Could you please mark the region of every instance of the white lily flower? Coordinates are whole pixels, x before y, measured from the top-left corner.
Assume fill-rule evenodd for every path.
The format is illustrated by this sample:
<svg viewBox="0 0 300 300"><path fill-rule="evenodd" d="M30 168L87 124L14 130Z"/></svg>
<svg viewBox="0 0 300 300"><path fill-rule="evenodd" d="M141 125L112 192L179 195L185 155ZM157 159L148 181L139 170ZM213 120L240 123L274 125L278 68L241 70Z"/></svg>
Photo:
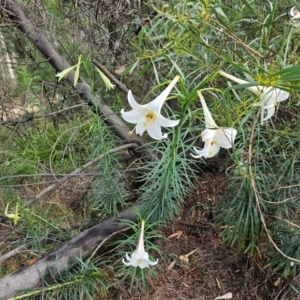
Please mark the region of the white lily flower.
<svg viewBox="0 0 300 300"><path fill-rule="evenodd" d="M131 257L126 253L126 258L128 262L126 262L124 258L122 261L126 266L140 267L142 269L143 269L150 266L148 265L155 265L158 263L158 259L154 262L149 259L149 255L146 251L145 253L144 244L144 226L145 222L143 219L141 226L141 230L137 248L132 254Z"/></svg>
<svg viewBox="0 0 300 300"><path fill-rule="evenodd" d="M128 96L128 101L133 110L126 112L125 113L123 108L121 111L122 118L129 123L136 124L136 133L141 136L146 130L151 137L156 140L160 140L164 138L167 138L167 134L162 134L161 127L173 127L179 124L179 120L171 120L166 118L161 115L161 110L164 103L169 94L179 79L181 77L176 76L162 93L149 103L144 105L138 104L133 97L132 93L129 89Z"/></svg>
<svg viewBox="0 0 300 300"><path fill-rule="evenodd" d="M204 99L201 92L199 90L198 93L203 109L206 129L201 133L202 140L205 144L204 143L204 147L201 151L195 147L194 148L197 155L190 154L195 158L202 158L200 157L209 158L215 156L219 151L221 147L227 149L231 148L235 138L237 134L237 130L233 128L223 128L218 126L213 119Z"/></svg>
<svg viewBox="0 0 300 300"><path fill-rule="evenodd" d="M285 91L278 88L270 87L266 87L258 85L256 86L247 87L247 89L251 91L260 97L261 101L257 104L254 106L262 106L262 108L267 110L267 116L262 118L262 122L269 119L273 116L275 112L275 108L279 102L286 100L289 96L289 93ZM220 70L220 75L221 75L236 82L240 84L248 84L249 82L238 78L225 72L221 71Z"/></svg>

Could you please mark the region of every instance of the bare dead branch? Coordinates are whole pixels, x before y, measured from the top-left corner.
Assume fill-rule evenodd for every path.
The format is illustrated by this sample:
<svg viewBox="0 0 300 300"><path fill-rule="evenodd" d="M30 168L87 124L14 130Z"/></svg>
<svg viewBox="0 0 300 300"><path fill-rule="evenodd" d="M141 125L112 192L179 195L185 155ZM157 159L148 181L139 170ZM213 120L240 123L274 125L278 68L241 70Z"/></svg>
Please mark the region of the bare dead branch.
<svg viewBox="0 0 300 300"><path fill-rule="evenodd" d="M24 251L24 250L28 248L27 247L31 246L32 243L31 242L27 243L16 248L5 254L0 257L0 263L2 263L8 259L9 259Z"/></svg>
<svg viewBox="0 0 300 300"><path fill-rule="evenodd" d="M106 155L114 153L125 149L138 147L138 145L134 143L130 143L130 144L123 145L110 150L106 153L99 156L85 164L79 168L75 170L66 176L58 180L54 183L49 186L45 189L43 190L34 197L24 204L24 207L27 207L33 203L38 200L43 196L71 178L75 175L80 173L87 168L91 166L97 162L105 157Z"/></svg>
<svg viewBox="0 0 300 300"><path fill-rule="evenodd" d="M0 280L0 299L7 299L21 293L18 293L18 291L37 287L41 285L43 280L49 280L71 268L78 263L78 260L84 260L88 258L94 250L100 244L110 236L115 239L118 235L114 235L115 232L123 230L129 226L119 221L122 219L136 222L137 218L132 209L123 211L118 217L111 218L83 232L56 250L52 251L32 265L24 268L7 276Z"/></svg>

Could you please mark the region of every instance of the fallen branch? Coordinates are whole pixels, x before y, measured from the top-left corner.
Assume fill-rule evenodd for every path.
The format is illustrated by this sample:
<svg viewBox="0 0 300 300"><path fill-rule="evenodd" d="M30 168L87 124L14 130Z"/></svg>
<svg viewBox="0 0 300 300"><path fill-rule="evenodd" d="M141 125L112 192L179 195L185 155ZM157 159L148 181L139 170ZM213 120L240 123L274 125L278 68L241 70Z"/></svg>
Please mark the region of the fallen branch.
<svg viewBox="0 0 300 300"><path fill-rule="evenodd" d="M128 220L136 223L137 217L132 208L121 213L119 217L113 217L83 232L56 250L52 251L32 265L24 268L7 276L0 280L0 299L7 299L23 292L26 289L34 288L40 286L44 280L49 280L71 268L78 263L78 260L86 260L96 248L100 244L110 236L115 239L117 235L114 235L115 232L123 230L129 226L119 221L122 219Z"/></svg>
<svg viewBox="0 0 300 300"><path fill-rule="evenodd" d="M34 25L27 17L16 0L0 0L0 10L6 13L8 17L19 30L25 34L30 41L50 63L58 73L70 67L70 64L61 56L47 39ZM82 99L102 114L106 123L108 124L121 139L127 142L133 142L141 146L143 145L143 141L135 134L129 135L130 130L124 122L115 114L111 108L104 103L102 99L92 93L91 87L86 83L84 79L80 78L79 79L75 89ZM150 157L145 147L136 147L134 150L137 156ZM68 75L67 80L70 85L74 84L74 71Z"/></svg>
<svg viewBox="0 0 300 300"><path fill-rule="evenodd" d="M54 183L47 187L47 188L43 190L34 197L24 204L24 207L27 207L39 199L43 196L71 178L75 175L80 173L84 170L96 163L105 157L106 155L114 153L125 149L138 147L138 145L134 143L130 143L130 144L123 145L110 150L103 154L97 157L85 164L80 167L64 177L58 180Z"/></svg>

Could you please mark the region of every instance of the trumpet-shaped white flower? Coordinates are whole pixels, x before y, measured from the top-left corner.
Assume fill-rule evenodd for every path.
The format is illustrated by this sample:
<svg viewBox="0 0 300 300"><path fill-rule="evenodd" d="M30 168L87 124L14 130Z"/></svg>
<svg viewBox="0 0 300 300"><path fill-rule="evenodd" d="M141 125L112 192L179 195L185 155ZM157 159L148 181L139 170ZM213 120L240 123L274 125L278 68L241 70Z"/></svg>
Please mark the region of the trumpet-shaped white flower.
<svg viewBox="0 0 300 300"><path fill-rule="evenodd" d="M169 94L179 79L179 76L176 76L162 93L152 101L150 103L143 105L138 104L133 97L131 91L128 92L128 101L133 110L126 112L125 113L123 108L121 111L122 118L129 123L136 124L136 134L142 135L146 130L151 137L156 140L160 140L164 138L167 138L167 134L162 134L161 127L173 127L179 124L179 120L171 120L166 118L161 115L161 110L164 103Z"/></svg>
<svg viewBox="0 0 300 300"><path fill-rule="evenodd" d="M247 89L251 91L260 97L261 101L257 104L254 106L262 106L262 108L267 110L267 114L266 116L262 118L262 122L269 119L273 116L275 112L275 108L279 102L286 100L289 96L289 93L285 91L278 88L270 87L266 87L258 85L256 86L247 87ZM220 71L220 75L221 75L236 82L240 84L248 84L249 82L238 78L222 71Z"/></svg>
<svg viewBox="0 0 300 300"><path fill-rule="evenodd" d="M202 140L204 143L204 149L200 150L194 147L194 149L197 155L190 154L195 158L202 158L200 157L209 158L215 156L219 151L221 147L227 149L231 148L235 138L237 134L237 130L233 128L224 128L217 126L217 125L212 117L210 112L202 95L199 90L198 93L203 109L206 129L201 133Z"/></svg>
<svg viewBox="0 0 300 300"><path fill-rule="evenodd" d="M148 265L156 265L158 262L158 260L154 261L154 262L149 259L149 255L146 251L145 253L144 244L144 226L145 222L143 219L141 226L141 230L137 248L132 254L131 257L126 253L126 258L128 262L126 262L124 258L122 261L126 266L141 267L139 268L143 269L150 266Z"/></svg>

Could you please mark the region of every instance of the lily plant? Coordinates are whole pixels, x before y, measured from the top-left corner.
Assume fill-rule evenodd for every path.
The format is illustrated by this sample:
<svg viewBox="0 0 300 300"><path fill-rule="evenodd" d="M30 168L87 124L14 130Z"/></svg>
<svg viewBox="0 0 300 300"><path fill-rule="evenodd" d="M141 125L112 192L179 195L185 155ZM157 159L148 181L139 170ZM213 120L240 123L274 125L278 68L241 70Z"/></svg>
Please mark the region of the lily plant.
<svg viewBox="0 0 300 300"><path fill-rule="evenodd" d="M267 120L271 118L274 114L275 113L275 109L278 103L285 100L289 98L289 93L285 91L278 88L257 85L255 86L251 86L246 88L260 97L259 98L262 100L258 103L254 105L257 106L261 106L263 110L267 110L267 115L262 117L262 122ZM232 80L237 83L242 84L249 84L250 82L240 79L234 76L222 71L219 72L220 75ZM263 114L264 116L264 111Z"/></svg>
<svg viewBox="0 0 300 300"><path fill-rule="evenodd" d="M122 261L126 266L141 267L139 268L143 269L150 266L151 265L156 265L158 262L158 258L156 261L152 261L149 259L149 255L146 251L145 253L144 244L144 229L145 221L143 220L141 224L141 230L137 247L137 249L132 253L131 258L126 252L126 255L127 263L124 258Z"/></svg>
<svg viewBox="0 0 300 300"><path fill-rule="evenodd" d="M195 158L202 158L200 157L209 158L215 156L219 151L221 147L227 149L231 148L234 142L234 140L237 134L237 130L233 128L223 128L218 126L215 122L209 110L202 94L199 90L198 93L202 105L204 116L206 129L201 133L202 140L204 143L204 147L201 151L195 147L194 148L196 155L190 154Z"/></svg>
<svg viewBox="0 0 300 300"><path fill-rule="evenodd" d="M164 138L167 138L167 134L162 134L161 127L173 127L178 126L179 120L172 120L168 119L161 115L161 111L162 107L168 96L180 77L176 76L170 83L163 92L152 101L150 103L143 105L138 104L135 100L132 94L131 90L129 90L127 98L130 106L132 107L132 111L125 112L123 108L121 111L122 118L129 123L133 124L137 124L135 129L137 134L142 135L146 130L151 137L156 140L160 140Z"/></svg>

